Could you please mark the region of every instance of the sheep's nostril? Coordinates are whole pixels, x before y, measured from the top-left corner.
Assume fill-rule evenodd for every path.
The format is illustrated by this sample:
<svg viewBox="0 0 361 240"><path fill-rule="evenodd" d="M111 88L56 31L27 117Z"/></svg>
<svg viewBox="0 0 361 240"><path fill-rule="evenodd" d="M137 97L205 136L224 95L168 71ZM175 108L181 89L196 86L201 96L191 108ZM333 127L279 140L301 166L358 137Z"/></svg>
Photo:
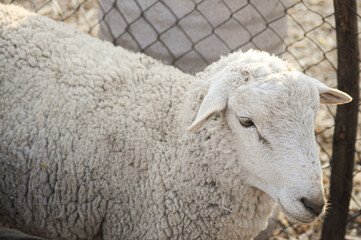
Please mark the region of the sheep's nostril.
<svg viewBox="0 0 361 240"><path fill-rule="evenodd" d="M309 199L305 198L301 198L301 200L300 200L303 204L306 209L310 212L317 216L319 216L322 212L325 205L325 203L323 199L320 201L313 201Z"/></svg>

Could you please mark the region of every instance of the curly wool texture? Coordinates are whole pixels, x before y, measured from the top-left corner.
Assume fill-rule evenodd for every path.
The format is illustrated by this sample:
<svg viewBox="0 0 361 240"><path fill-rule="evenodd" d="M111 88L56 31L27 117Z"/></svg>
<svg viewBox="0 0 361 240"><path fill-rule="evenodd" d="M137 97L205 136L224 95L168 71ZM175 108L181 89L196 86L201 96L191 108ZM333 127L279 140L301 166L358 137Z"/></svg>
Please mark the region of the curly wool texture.
<svg viewBox="0 0 361 240"><path fill-rule="evenodd" d="M105 239L252 239L265 225L274 205L270 197L261 191L243 184L242 170L235 175L226 175L224 169L237 169L236 151L231 143L235 139L221 114L215 115L207 126L197 133L186 133L195 116L210 83L201 76L194 77L139 53L132 53L84 34L64 24L30 13L19 7L0 4L0 187L0 219L26 232L49 238L72 239L90 239L99 234ZM212 65L207 71L216 69L218 65Z"/></svg>

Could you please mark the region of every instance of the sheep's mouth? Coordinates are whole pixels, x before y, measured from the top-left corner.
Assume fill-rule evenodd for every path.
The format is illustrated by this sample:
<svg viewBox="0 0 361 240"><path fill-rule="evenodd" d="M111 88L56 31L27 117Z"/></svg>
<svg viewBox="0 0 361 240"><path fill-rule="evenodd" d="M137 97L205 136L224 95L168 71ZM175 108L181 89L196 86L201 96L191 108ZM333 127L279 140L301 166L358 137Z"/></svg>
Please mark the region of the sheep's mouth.
<svg viewBox="0 0 361 240"><path fill-rule="evenodd" d="M308 224L314 221L316 219L310 218L312 219L302 220L298 217L300 216L295 216L295 214L293 214L286 210L286 209L282 204L279 198L278 197L277 201L282 210L282 211L286 216L288 218L293 221L297 223L306 224Z"/></svg>

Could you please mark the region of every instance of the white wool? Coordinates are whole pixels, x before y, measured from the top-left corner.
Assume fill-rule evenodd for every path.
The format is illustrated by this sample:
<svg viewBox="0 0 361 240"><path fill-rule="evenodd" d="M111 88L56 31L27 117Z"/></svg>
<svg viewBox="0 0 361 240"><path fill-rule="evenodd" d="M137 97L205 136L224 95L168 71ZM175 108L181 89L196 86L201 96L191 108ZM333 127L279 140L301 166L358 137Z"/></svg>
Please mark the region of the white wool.
<svg viewBox="0 0 361 240"><path fill-rule="evenodd" d="M49 238L74 239L90 239L99 234L105 239L251 239L265 227L276 201L292 220L309 223L317 217L301 203L301 198L312 200L313 207L322 207L323 195L320 166L313 134L314 120L321 94L321 102L343 103L350 100L344 93L330 88L296 71L287 63L264 52L250 51L246 53L236 52L211 65L195 77L160 63L142 54L132 53L84 34L64 24L30 13L19 7L0 4L0 213L0 219L26 232ZM251 118L256 127L246 128L240 125L239 118Z"/></svg>

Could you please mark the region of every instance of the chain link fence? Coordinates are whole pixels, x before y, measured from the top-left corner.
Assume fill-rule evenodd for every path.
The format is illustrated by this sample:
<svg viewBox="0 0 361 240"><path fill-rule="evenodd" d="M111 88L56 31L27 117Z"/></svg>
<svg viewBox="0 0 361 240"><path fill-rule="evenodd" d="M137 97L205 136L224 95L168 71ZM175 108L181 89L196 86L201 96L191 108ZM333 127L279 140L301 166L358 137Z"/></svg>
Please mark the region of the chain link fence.
<svg viewBox="0 0 361 240"><path fill-rule="evenodd" d="M181 1L168 0L164 1L126 1L102 0L100 6L102 10L99 15L100 23L99 37L111 41L115 44L124 46L135 51L142 51L152 56L162 59L168 64L172 64L188 72L196 72L201 70L210 63L218 59L220 55L226 54L236 49L246 49L253 48L264 49L279 54L285 51L282 40L287 34L285 5L277 0L248 2L244 0L238 1L220 0L193 1L189 0Z"/></svg>
<svg viewBox="0 0 361 240"><path fill-rule="evenodd" d="M140 51L160 59L167 64L172 64L187 72L194 73L201 70L220 56L239 49L245 50L251 48L266 50L278 55L292 63L305 73L333 87L337 87L337 48L335 18L335 12L332 0L271 0L267 1L253 0L136 0L132 1L110 0L0 0L3 2L16 4L38 13L75 26L83 31L135 51ZM326 189L329 184L332 153L332 140L336 107L322 105L317 118L316 138L320 148L320 157L323 168L324 182ZM260 235L258 239L321 239L322 223L318 222L310 226L291 224L280 211L271 224L270 229ZM361 135L359 131L356 141L355 162L353 180L353 188L350 204L346 239L361 239ZM356 14L359 28L355 37L361 45L361 7L359 2L358 9L352 9Z"/></svg>

